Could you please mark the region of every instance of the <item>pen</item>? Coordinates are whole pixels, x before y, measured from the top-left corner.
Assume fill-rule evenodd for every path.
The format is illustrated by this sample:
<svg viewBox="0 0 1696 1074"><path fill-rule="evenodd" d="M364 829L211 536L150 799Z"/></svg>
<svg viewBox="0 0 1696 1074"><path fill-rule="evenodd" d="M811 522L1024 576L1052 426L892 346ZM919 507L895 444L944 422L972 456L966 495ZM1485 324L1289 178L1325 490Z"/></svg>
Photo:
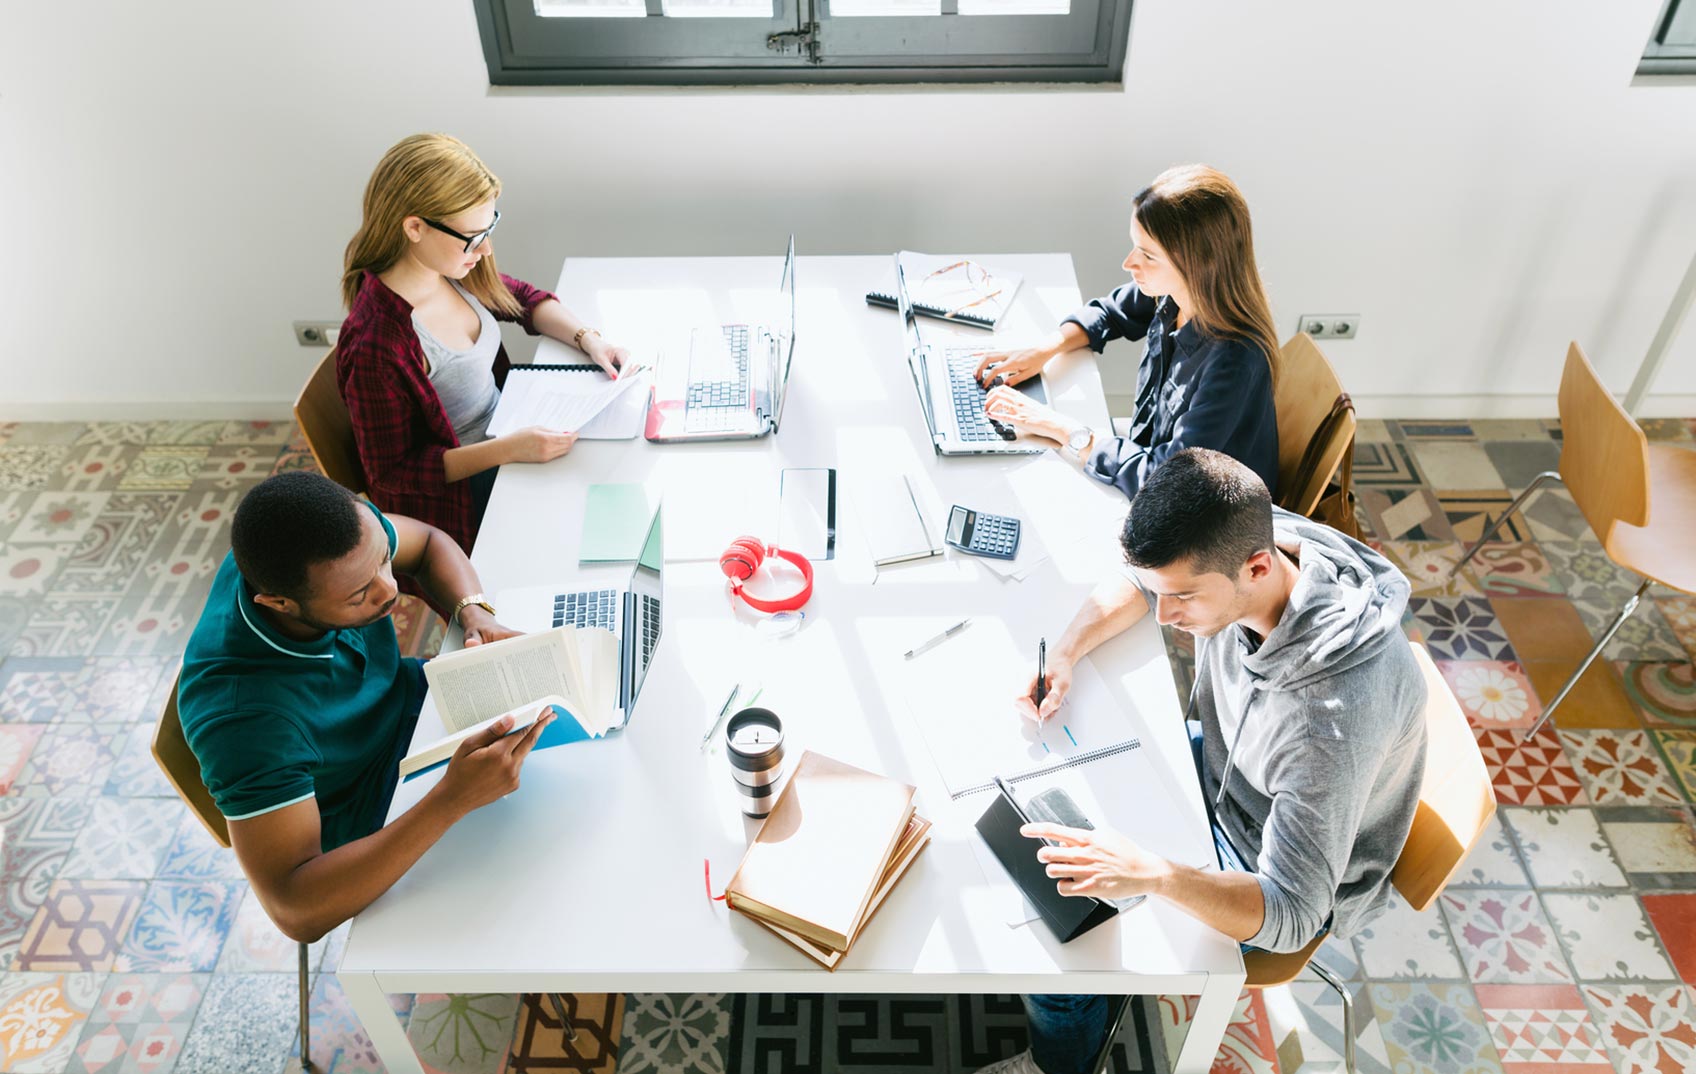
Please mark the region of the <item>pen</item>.
<svg viewBox="0 0 1696 1074"><path fill-rule="evenodd" d="M736 696L741 688L741 684L737 682L732 688L714 722L701 740L700 750L704 752L729 713Z"/></svg>
<svg viewBox="0 0 1696 1074"><path fill-rule="evenodd" d="M964 629L971 622L970 617L967 617L940 633L924 641L914 648L907 651L904 655L904 659L911 659L923 653Z"/></svg>
<svg viewBox="0 0 1696 1074"><path fill-rule="evenodd" d="M1039 640L1039 651L1038 670L1033 698L1040 714L1040 708L1047 694L1045 675L1046 638Z"/></svg>

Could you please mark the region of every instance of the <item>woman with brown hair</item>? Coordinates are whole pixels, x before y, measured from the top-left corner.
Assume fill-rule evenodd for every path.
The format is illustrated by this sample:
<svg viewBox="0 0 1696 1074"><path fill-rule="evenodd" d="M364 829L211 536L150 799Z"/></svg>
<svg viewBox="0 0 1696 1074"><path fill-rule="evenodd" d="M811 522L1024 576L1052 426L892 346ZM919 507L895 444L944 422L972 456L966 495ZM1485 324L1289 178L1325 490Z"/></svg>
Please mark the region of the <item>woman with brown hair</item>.
<svg viewBox="0 0 1696 1074"><path fill-rule="evenodd" d="M405 139L384 154L365 190L362 225L346 249L341 291L349 312L337 340L337 383L348 409L370 498L380 507L425 521L451 534L469 554L499 466L510 462L548 462L570 451L576 434L534 426L489 439L486 430L510 365L495 321L508 321L578 348L610 376L616 377L629 356L563 307L554 295L496 271L490 237L499 220L500 182L467 145L444 134L418 134Z"/></svg>
<svg viewBox="0 0 1696 1074"><path fill-rule="evenodd" d="M1151 472L1172 454L1192 446L1222 451L1255 470L1275 497L1279 450L1272 392L1280 348L1255 262L1248 207L1230 178L1205 165L1185 165L1166 170L1134 198L1129 232L1134 246L1122 265L1133 277L1107 297L1090 301L1038 347L985 355L976 375L993 386L985 404L988 417L1058 442L1087 473L1133 497ZM1087 345L1097 353L1114 338L1146 339L1130 436L1102 434L1037 403L1011 386L1035 375L1054 356Z"/></svg>

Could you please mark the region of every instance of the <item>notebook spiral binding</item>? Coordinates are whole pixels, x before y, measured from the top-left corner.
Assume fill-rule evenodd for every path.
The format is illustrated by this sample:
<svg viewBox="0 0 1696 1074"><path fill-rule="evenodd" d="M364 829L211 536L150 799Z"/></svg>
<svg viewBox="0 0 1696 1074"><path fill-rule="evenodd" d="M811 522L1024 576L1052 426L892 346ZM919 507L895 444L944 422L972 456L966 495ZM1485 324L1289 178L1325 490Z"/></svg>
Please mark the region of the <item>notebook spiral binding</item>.
<svg viewBox="0 0 1696 1074"><path fill-rule="evenodd" d="M1103 758L1114 756L1141 748L1140 739L1133 738L1122 742L1083 753L1057 764L1035 769L1015 775L1003 777L1006 782L1013 784L1047 775L1056 771L1075 768ZM994 782L989 782L963 789L951 795L951 800L957 801L973 794L995 790Z"/></svg>
<svg viewBox="0 0 1696 1074"><path fill-rule="evenodd" d="M956 314L937 306L914 302L913 309L916 314L930 318L994 331L998 319L964 311ZM898 309L897 298L891 293L873 291L866 295L866 304L885 308Z"/></svg>

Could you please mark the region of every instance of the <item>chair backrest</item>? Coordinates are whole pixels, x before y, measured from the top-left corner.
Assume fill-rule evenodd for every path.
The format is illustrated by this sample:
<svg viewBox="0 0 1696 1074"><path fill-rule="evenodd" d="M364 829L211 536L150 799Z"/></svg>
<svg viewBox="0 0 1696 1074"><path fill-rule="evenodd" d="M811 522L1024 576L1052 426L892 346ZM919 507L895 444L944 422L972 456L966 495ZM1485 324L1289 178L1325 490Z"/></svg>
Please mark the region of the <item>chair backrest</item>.
<svg viewBox="0 0 1696 1074"><path fill-rule="evenodd" d="M174 682L159 720L152 744L152 754L179 795L219 844L226 848L231 846L227 821L217 807L203 781L199 762L189 747L181 725L177 704L178 682Z"/></svg>
<svg viewBox="0 0 1696 1074"><path fill-rule="evenodd" d="M1392 874L1392 882L1408 904L1416 911L1426 909L1436 898L1476 844L1496 810L1496 799L1490 777L1467 719L1423 645L1414 644L1414 655L1424 674L1428 692L1425 713L1428 741L1423 784L1414 821Z"/></svg>
<svg viewBox="0 0 1696 1074"><path fill-rule="evenodd" d="M1560 477L1597 536L1606 545L1615 522L1641 527L1647 525L1649 518L1648 438L1600 381L1580 346L1574 341L1569 346L1557 400L1562 429L1562 445L1559 466Z"/></svg>
<svg viewBox="0 0 1696 1074"><path fill-rule="evenodd" d="M1352 409L1328 427L1327 419L1344 390L1329 362L1308 334L1299 332L1281 347L1281 363L1274 398L1279 445L1279 469L1274 501L1280 506L1305 517L1311 515L1354 442L1356 422Z"/></svg>
<svg viewBox="0 0 1696 1074"><path fill-rule="evenodd" d="M356 493L363 493L368 489L359 459L351 421L345 403L340 394L336 374L336 351L331 348L302 389L294 405L294 413L320 471L339 484Z"/></svg>

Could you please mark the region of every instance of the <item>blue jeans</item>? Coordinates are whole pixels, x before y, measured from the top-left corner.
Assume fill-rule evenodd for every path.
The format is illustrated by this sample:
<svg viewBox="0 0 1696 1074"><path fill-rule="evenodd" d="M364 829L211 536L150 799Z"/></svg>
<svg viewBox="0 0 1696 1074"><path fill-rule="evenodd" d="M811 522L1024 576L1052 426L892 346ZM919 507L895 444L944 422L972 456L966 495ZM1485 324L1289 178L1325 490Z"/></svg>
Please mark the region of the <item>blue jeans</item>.
<svg viewBox="0 0 1696 1074"><path fill-rule="evenodd" d="M1027 1017L1032 1057L1045 1074L1093 1074L1092 1065L1105 1041L1109 1009L1107 997L1095 995L1056 995L1028 995L1022 997Z"/></svg>
<svg viewBox="0 0 1696 1074"><path fill-rule="evenodd" d="M1105 1042L1109 1009L1106 996L1056 995L1029 995L1022 997L1028 1020L1032 1057L1045 1074L1092 1074L1090 1067ZM1209 819L1222 870L1247 871L1239 855L1219 827L1208 802ZM1189 721L1187 725L1194 763L1199 777L1202 770L1203 737L1200 721ZM1245 943L1241 945L1243 952L1256 950Z"/></svg>

